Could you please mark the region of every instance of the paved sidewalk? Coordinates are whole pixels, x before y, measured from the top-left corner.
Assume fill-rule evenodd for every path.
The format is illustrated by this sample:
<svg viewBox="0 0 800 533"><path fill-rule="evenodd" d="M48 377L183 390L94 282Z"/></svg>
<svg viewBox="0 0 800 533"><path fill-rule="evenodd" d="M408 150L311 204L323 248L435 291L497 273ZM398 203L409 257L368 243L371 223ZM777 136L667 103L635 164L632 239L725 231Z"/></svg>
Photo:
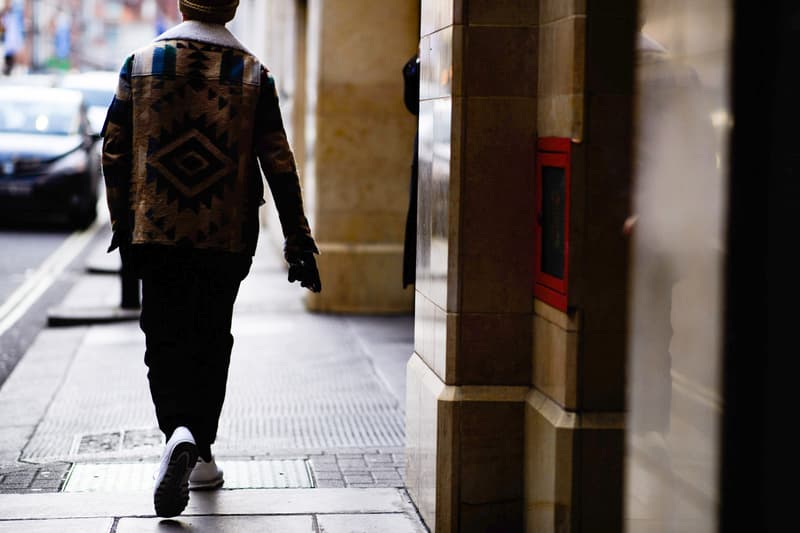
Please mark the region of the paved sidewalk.
<svg viewBox="0 0 800 533"><path fill-rule="evenodd" d="M251 274L243 284L234 314L234 346L226 401L214 450L226 474L225 488L213 493L193 493L188 510L175 521L154 518L151 499L152 475L163 446L147 388L143 336L136 321L43 330L0 391L0 532L124 532L186 530L197 531L426 532L403 486L405 364L413 349L413 321L410 316L365 317L308 313L303 306L304 288L288 284L280 256L266 245L259 249ZM112 306L119 303L119 277L86 272L61 304L69 308Z"/></svg>

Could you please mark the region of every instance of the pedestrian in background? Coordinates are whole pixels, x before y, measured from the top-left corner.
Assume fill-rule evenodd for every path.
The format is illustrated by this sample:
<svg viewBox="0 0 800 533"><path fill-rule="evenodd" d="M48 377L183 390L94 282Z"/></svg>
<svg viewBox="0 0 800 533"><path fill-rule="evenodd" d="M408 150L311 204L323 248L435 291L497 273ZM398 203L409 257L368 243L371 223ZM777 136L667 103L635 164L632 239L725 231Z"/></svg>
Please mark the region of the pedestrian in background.
<svg viewBox="0 0 800 533"><path fill-rule="evenodd" d="M624 221L623 234L630 237L632 242L631 307L631 363L630 397L647 400L635 404L628 417L635 448L645 449L653 468L660 469L660 479L667 479L672 473L669 440L673 415L673 354L675 334L673 319L684 320L688 310L685 306L675 307L676 287L693 279L705 282L706 265L716 262L721 229L719 222L722 218L720 170L716 164L718 143L712 122L712 109L698 74L691 66L676 60L667 48L645 33L642 18L636 42L636 98L638 112L634 164L633 213Z"/></svg>
<svg viewBox="0 0 800 533"><path fill-rule="evenodd" d="M418 145L419 133L417 128L415 135L410 176L409 199L405 231L403 262L403 289L415 283L416 277L417 212L418 178ZM419 114L420 72L419 54L416 54L407 61L402 70L404 85L404 102L407 110L417 118Z"/></svg>
<svg viewBox="0 0 800 533"><path fill-rule="evenodd" d="M189 488L216 488L224 481L211 451L224 399L233 338L230 333L233 307L241 281L247 276L256 247L259 228L258 208L263 204L264 183L258 165L260 161L277 208L285 239L284 255L289 267L289 282L299 280L302 286L319 293L321 285L314 254L318 252L305 215L296 164L284 131L275 84L267 69L224 27L235 15L239 0L180 0L179 5L184 21L127 57L120 73L119 84L104 127L103 163L113 235L109 251L120 248L142 280L141 328L145 334L149 386L159 425L167 440L155 482L154 503L157 515L167 518L181 513L189 501Z"/></svg>
<svg viewBox="0 0 800 533"><path fill-rule="evenodd" d="M3 75L10 76L16 63L16 57L21 51L24 45L23 19L22 8L18 2L12 2L2 13L0 24L3 29L3 51L4 58Z"/></svg>

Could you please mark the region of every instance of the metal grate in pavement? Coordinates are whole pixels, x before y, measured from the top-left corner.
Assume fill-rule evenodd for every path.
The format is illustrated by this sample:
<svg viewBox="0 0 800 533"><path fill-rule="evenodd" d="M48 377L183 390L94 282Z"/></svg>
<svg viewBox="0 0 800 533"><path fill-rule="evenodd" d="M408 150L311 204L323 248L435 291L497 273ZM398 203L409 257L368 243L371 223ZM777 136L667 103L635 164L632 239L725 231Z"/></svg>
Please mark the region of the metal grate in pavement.
<svg viewBox="0 0 800 533"><path fill-rule="evenodd" d="M156 449L164 445L164 437L158 428L150 428L146 429L133 429L91 434L76 435L70 452L70 456L83 455L94 455L112 452L124 452L122 451Z"/></svg>
<svg viewBox="0 0 800 533"><path fill-rule="evenodd" d="M284 275L256 272L242 286L233 329L235 340L225 400L214 452L223 457L265 456L279 451L403 447L405 442L403 405L380 377L359 333L342 317L304 313L296 302L296 293L287 294ZM154 428L156 421L143 361L144 337L137 324L124 323L88 328L69 369L20 458L31 463L126 461L157 459L163 448L162 438ZM373 337L386 338L386 334L379 331ZM81 288L76 286L75 298L81 295ZM246 310L257 303L260 307L252 311ZM296 304L284 304L284 298ZM90 294L97 289L85 288Z"/></svg>
<svg viewBox="0 0 800 533"><path fill-rule="evenodd" d="M310 340L296 332L288 319L272 321L268 326L283 331L273 343L265 347L260 335L251 336L251 329L264 328L261 318L251 320L239 319L241 325L230 370L227 394L214 450L220 456L245 457L287 450L403 447L405 442L403 406L378 379L370 361L342 331L341 321L331 320L315 325L316 330L327 328L321 338ZM33 436L23 451L22 458L29 462L129 460L159 457L163 445L162 438L154 426L155 419L141 354L143 350L135 325L114 325L90 330L63 383ZM311 321L305 315L295 321ZM289 349L291 343L304 345Z"/></svg>
<svg viewBox="0 0 800 533"><path fill-rule="evenodd" d="M224 471L225 483L223 488L232 489L295 488L314 488L308 461L300 459L250 461L246 460L220 460L219 465ZM81 463L75 464L61 492L138 492L152 490L154 474L158 467L156 462L138 462L136 463Z"/></svg>

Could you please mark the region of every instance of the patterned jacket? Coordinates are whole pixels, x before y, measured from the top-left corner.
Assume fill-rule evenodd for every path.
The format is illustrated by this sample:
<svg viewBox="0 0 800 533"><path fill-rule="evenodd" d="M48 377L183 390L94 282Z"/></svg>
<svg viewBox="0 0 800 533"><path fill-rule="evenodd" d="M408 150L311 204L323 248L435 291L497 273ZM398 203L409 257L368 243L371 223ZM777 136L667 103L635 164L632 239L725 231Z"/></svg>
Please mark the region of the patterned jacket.
<svg viewBox="0 0 800 533"><path fill-rule="evenodd" d="M295 161L284 131L275 84L267 69L223 26L188 20L163 34L147 46L129 55L121 69L118 86L104 125L103 166L113 233L110 251L121 245L159 244L253 255L259 231L258 207L263 204L264 189L259 160L275 202L286 241L286 251L316 251L304 210Z"/></svg>

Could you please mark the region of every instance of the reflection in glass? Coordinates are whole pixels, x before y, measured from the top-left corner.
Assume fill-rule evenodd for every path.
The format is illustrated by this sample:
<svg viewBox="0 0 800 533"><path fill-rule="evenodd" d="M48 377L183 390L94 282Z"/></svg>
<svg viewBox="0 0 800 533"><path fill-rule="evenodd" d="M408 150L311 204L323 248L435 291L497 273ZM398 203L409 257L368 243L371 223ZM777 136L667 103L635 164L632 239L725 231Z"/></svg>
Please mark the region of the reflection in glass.
<svg viewBox="0 0 800 533"><path fill-rule="evenodd" d="M718 426L721 414L719 387L720 342L719 331L722 252L720 248L725 188L724 147L727 143L727 112L728 4L716 1L700 3L678 0L667 2L642 2L645 24L638 38L637 57L634 213L632 217L631 296L630 310L626 524L627 532L716 531L718 451Z"/></svg>

